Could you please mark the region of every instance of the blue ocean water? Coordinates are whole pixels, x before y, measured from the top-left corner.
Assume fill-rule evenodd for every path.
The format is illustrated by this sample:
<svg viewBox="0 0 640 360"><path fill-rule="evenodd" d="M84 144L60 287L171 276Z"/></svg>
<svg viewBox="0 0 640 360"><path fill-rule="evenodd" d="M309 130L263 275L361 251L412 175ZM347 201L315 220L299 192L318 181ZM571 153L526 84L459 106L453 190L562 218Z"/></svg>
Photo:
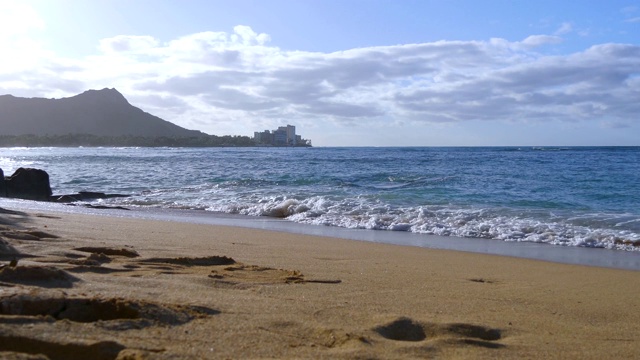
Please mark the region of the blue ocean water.
<svg viewBox="0 0 640 360"><path fill-rule="evenodd" d="M0 150L0 166L7 176L20 167L42 168L49 173L54 194L75 193L82 190L126 194L131 197L98 200L103 204L133 207L154 207L180 209L195 209L234 214L276 217L307 224L377 230L405 231L417 233L462 237L640 251L640 147L503 147L437 148L422 147L418 148L8 148Z"/></svg>

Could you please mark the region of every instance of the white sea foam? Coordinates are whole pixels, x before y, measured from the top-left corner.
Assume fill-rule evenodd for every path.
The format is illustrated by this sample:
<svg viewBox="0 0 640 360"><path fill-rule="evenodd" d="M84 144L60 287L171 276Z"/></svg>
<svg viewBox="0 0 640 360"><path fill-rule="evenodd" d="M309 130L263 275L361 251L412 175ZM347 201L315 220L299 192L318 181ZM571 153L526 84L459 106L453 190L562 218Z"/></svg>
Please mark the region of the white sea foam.
<svg viewBox="0 0 640 360"><path fill-rule="evenodd" d="M130 194L129 198L110 198L103 203L133 207L158 207L180 209L199 209L234 214L283 218L294 222L338 227L502 240L506 242L534 242L570 246L593 247L640 251L640 218L637 206L640 200L640 150L635 148L526 148L400 148L272 149L160 149L130 148L8 149L3 151L0 163L6 174L16 166L40 167L48 171L55 194L73 193L81 190Z"/></svg>
<svg viewBox="0 0 640 360"><path fill-rule="evenodd" d="M305 199L287 198L283 196L260 198L260 200L252 203L221 201L206 207L207 210L236 214L282 218L301 223L359 229L399 231L448 236L494 239L508 241L545 243L557 245L590 247L636 251L640 251L640 234L632 231L601 228L589 226L584 217L580 219L555 217L550 215L544 220L501 213L508 212L503 209L456 208L440 206L409 208L396 208L359 198L333 200L323 196L316 196ZM614 222L618 217L607 214L593 214L589 216L592 225L603 221ZM626 224L638 221L637 219L624 222Z"/></svg>

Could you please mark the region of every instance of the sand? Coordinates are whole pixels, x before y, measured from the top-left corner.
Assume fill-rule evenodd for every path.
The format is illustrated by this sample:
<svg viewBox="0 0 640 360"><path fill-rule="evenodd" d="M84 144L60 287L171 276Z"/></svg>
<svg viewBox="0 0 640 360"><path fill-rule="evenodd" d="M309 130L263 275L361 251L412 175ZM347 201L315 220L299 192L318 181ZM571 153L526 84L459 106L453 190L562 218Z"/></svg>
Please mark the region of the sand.
<svg viewBox="0 0 640 360"><path fill-rule="evenodd" d="M382 244L241 228L37 211L25 213L1 209L0 222L0 358L31 359L136 359L354 358L381 359L432 358L562 358L601 359L640 358L640 272L570 265L505 257Z"/></svg>

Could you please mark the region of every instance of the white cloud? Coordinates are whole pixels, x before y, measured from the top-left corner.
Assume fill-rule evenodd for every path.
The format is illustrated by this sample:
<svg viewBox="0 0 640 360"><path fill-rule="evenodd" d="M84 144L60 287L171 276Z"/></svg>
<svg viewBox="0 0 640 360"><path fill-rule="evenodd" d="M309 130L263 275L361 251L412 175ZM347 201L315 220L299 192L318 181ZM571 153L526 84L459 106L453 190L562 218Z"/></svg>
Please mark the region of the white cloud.
<svg viewBox="0 0 640 360"><path fill-rule="evenodd" d="M158 40L150 36L125 36L121 35L118 36L101 40L99 46L100 50L106 53L142 53L152 49L158 45Z"/></svg>
<svg viewBox="0 0 640 360"><path fill-rule="evenodd" d="M234 33L236 34L232 35L232 39L237 42L240 42L244 45L263 45L267 42L270 41L270 37L266 34L263 33L259 34L255 33L249 26L239 25L234 27Z"/></svg>
<svg viewBox="0 0 640 360"><path fill-rule="evenodd" d="M635 18L630 18L625 20L625 22L630 23L640 23L640 17L633 17Z"/></svg>
<svg viewBox="0 0 640 360"><path fill-rule="evenodd" d="M609 124L623 123L640 112L638 77L640 73L640 45L602 44L573 54L549 56L533 49L562 41L559 36L533 35L521 41L494 39L487 41L450 41L350 49L332 53L288 51L269 45L269 35L257 33L247 26L236 26L233 32L202 32L163 42L149 36L118 36L100 41L101 52L87 58L67 59L51 54L34 58L37 63L17 71L6 70L7 58L0 58L0 93L22 93L26 89L34 89L38 96L72 95L89 88L116 87L137 106L180 125L213 133L236 133L240 123L251 131L283 122L311 123L320 121L364 127L387 122L452 123L479 120L514 122L523 121L590 121Z"/></svg>
<svg viewBox="0 0 640 360"><path fill-rule="evenodd" d="M533 35L524 39L521 43L528 47L538 47L543 45L552 44L556 44L562 42L562 38L557 36L543 35Z"/></svg>
<svg viewBox="0 0 640 360"><path fill-rule="evenodd" d="M563 23L562 23L560 27L556 30L555 34L557 35L561 35L569 33L572 31L573 31L573 27L571 23L565 22Z"/></svg>

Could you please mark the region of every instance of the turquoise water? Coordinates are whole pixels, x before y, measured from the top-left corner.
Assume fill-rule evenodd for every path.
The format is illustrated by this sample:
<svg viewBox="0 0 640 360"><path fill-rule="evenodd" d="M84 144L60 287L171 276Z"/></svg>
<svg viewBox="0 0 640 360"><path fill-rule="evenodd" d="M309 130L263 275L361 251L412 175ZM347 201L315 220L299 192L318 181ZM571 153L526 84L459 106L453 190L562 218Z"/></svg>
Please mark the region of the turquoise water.
<svg viewBox="0 0 640 360"><path fill-rule="evenodd" d="M74 193L83 190L128 194L132 197L105 200L101 203L133 207L153 207L204 210L234 214L278 217L297 222L326 226L397 231L510 241L528 241L570 246L598 247L634 251L640 247L640 147L490 148L13 148L0 150L0 166L8 176L19 167L34 167L48 171L54 194Z"/></svg>

